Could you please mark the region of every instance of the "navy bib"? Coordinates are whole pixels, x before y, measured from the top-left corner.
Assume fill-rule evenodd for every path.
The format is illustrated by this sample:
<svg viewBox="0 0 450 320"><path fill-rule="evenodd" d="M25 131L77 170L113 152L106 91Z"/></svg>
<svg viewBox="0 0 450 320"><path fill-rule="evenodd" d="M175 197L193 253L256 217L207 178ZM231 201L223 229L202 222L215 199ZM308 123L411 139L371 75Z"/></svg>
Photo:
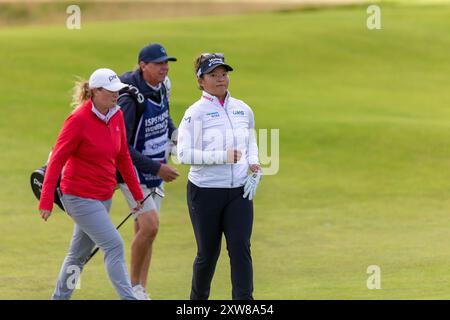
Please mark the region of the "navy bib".
<svg viewBox="0 0 450 320"><path fill-rule="evenodd" d="M167 97L164 95L161 99L161 103L159 104L150 99L147 98L145 102L145 108L137 128L134 147L139 152L155 161L162 163L167 163L166 154L166 150L169 146L168 128L169 110ZM162 179L149 173L143 173L138 171L138 177L141 183L150 188L161 185Z"/></svg>

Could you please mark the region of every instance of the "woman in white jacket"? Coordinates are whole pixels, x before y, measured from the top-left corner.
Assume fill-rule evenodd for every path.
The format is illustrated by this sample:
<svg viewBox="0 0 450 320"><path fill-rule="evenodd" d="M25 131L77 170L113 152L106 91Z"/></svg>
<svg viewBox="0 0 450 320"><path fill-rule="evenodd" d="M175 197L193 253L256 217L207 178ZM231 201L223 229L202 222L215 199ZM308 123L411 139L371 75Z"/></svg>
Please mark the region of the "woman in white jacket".
<svg viewBox="0 0 450 320"><path fill-rule="evenodd" d="M208 299L217 260L220 253L222 234L225 234L231 267L232 299L253 299L253 273L250 244L253 221L253 198L262 173L259 163L257 146L254 131L254 116L250 107L240 100L232 98L228 90L229 81L228 72L234 69L225 63L223 54L215 54L202 54L196 59L195 70L199 87L202 91L202 97L187 109L179 127L178 144L178 157L181 163L191 165L188 178L187 195L187 202L197 244L197 255L194 262L191 294L190 299ZM251 172L248 177L249 168Z"/></svg>

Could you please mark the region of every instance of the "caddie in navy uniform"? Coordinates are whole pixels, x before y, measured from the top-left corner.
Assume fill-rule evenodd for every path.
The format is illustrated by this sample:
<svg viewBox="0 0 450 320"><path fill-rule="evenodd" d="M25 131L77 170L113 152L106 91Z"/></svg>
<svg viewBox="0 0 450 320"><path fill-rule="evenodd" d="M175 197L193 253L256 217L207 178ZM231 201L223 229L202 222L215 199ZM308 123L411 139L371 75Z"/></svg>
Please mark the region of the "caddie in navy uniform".
<svg viewBox="0 0 450 320"><path fill-rule="evenodd" d="M167 164L167 151L172 143L176 144L177 136L177 130L169 114L170 81L167 76L169 69L169 61L176 61L176 58L167 55L165 48L159 44L155 43L146 46L140 50L138 57L138 69L128 72L120 77L122 82L129 85L129 89L120 95L118 103L122 109L125 121L130 153L145 197L157 187L162 188L163 182L171 182L177 178L178 172ZM135 235L132 243L131 254L131 283L137 299L146 300L150 299L146 291L147 278L152 254L152 245L158 231L161 200L157 195L148 198L144 203L143 208L134 214L135 224ZM136 206L127 186L118 178L120 188L131 208Z"/></svg>

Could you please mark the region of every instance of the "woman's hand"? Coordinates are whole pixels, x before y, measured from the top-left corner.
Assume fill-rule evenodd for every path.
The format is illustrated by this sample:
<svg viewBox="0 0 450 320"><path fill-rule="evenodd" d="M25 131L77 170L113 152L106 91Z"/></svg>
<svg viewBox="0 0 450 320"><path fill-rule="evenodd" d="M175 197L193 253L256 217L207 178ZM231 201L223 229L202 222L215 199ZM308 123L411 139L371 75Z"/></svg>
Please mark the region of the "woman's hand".
<svg viewBox="0 0 450 320"><path fill-rule="evenodd" d="M139 200L138 202L137 200L137 204L136 206L133 210L133 212L136 212L142 209L143 207L143 200Z"/></svg>
<svg viewBox="0 0 450 320"><path fill-rule="evenodd" d="M43 220L44 219L46 222L47 220L50 216L51 215L51 211L47 210L40 209L40 214Z"/></svg>
<svg viewBox="0 0 450 320"><path fill-rule="evenodd" d="M242 155L241 151L234 149L229 149L231 150L227 150L227 163L237 163L240 159Z"/></svg>

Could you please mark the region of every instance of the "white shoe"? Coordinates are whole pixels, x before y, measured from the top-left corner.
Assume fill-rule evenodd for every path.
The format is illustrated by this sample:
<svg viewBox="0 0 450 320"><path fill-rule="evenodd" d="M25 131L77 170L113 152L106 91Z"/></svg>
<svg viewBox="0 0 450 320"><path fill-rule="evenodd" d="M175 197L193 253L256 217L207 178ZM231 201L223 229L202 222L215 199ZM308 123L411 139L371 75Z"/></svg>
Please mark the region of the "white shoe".
<svg viewBox="0 0 450 320"><path fill-rule="evenodd" d="M143 293L143 297L146 298L143 300L151 300L151 299L147 293L146 294L145 290L141 293Z"/></svg>
<svg viewBox="0 0 450 320"><path fill-rule="evenodd" d="M148 295L145 291L145 290L141 285L137 285L133 287L132 288L135 295L138 300L151 300Z"/></svg>

